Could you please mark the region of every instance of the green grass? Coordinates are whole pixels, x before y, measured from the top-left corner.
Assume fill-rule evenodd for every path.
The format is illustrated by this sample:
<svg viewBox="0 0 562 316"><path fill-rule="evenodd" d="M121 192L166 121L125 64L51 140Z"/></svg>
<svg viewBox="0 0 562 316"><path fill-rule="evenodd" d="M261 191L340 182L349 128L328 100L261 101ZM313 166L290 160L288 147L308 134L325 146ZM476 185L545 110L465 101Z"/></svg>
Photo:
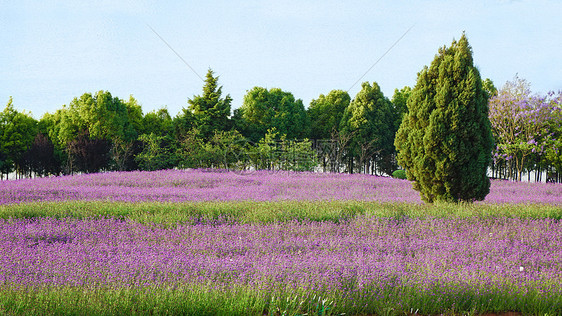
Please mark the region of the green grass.
<svg viewBox="0 0 562 316"><path fill-rule="evenodd" d="M302 289L289 289L282 287L274 291L251 288L239 288L221 289L199 284L173 287L152 286L140 288L134 287L113 288L89 287L47 287L39 289L0 289L0 314L27 315L213 315L387 315L435 315L439 314L452 315L475 315L485 312L501 312L516 310L526 315L562 315L562 298L558 296L549 296L533 291L518 295L516 300L511 292L500 289L480 288L478 294L472 289L458 288L455 292L446 286L438 286L430 290L425 290L409 287L380 290L375 288L370 291L358 293L326 292L321 291L314 294ZM403 305L414 306L406 309Z"/></svg>
<svg viewBox="0 0 562 316"><path fill-rule="evenodd" d="M545 204L445 204L422 205L401 203L386 203L355 201L284 201L266 202L244 201L168 203L152 202L133 203L98 201L68 201L66 202L35 202L0 206L0 218L29 218L44 217L63 218L67 217L80 219L96 217L112 217L132 220L143 223L171 224L180 223L223 221L231 221L243 223L262 223L297 220L324 221L345 221L359 216L424 218L431 217L441 218L446 217L477 217L481 218L498 217L541 218L562 219L562 207Z"/></svg>

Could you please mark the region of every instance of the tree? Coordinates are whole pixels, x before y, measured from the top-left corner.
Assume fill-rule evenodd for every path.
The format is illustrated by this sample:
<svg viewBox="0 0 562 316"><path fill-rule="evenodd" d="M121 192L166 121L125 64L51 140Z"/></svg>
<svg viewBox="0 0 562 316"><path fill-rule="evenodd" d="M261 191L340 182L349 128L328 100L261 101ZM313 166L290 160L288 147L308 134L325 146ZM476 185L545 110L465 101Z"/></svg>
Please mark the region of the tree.
<svg viewBox="0 0 562 316"><path fill-rule="evenodd" d="M243 127L241 132L253 142L256 142L266 135L267 130L274 128L281 134L285 134L288 139L293 139L306 138L309 133L309 119L301 99L295 99L291 92L285 92L278 88L273 88L269 90L261 87L255 87L245 94L243 104L240 108L240 111L236 113L236 117L244 121L236 124Z"/></svg>
<svg viewBox="0 0 562 316"><path fill-rule="evenodd" d="M378 170L390 174L396 169L393 162L395 149L393 145L395 132L394 124L395 120L395 116L392 104L383 94L379 86L375 81L372 85L366 81L354 99L346 109L341 122L341 131L345 133L353 133L350 148L351 160L358 160L361 167L363 167L365 172L369 172L369 169L374 170L374 168L370 168L371 162L375 162ZM353 172L352 165L349 172Z"/></svg>
<svg viewBox="0 0 562 316"><path fill-rule="evenodd" d="M562 91L559 91L557 95L553 98L550 101L554 108L553 114L550 123L550 129L552 132L552 136L545 146L545 153L544 157L546 161L546 164L554 168L555 172L548 175L546 181L551 182L562 182Z"/></svg>
<svg viewBox="0 0 562 316"><path fill-rule="evenodd" d="M0 180L4 180L3 179L5 172L6 174L10 172L8 171L7 173L6 170L8 170L8 163L6 155L1 151L1 147L0 149Z"/></svg>
<svg viewBox="0 0 562 316"><path fill-rule="evenodd" d="M132 141L136 139L140 135L140 131L142 127L142 123L143 115L142 108L139 104L137 100L130 94L128 102L123 102L126 108L127 112L127 118L128 118L127 122L128 126L127 125L125 136L123 140L126 141Z"/></svg>
<svg viewBox="0 0 562 316"><path fill-rule="evenodd" d="M36 175L41 176L45 176L52 173L56 173L55 164L55 156L54 147L51 141L42 133L38 132L32 144L24 154L23 158L30 170Z"/></svg>
<svg viewBox="0 0 562 316"><path fill-rule="evenodd" d="M129 108L121 99L114 97L108 91L99 91L94 95L87 93L83 95L80 99L74 99L69 108L76 111L79 117L83 127L86 127L91 138L98 139L103 139L107 140L116 139L130 140L136 138L136 132L133 126L129 120Z"/></svg>
<svg viewBox="0 0 562 316"><path fill-rule="evenodd" d="M194 118L192 113L188 109L182 108L182 112L173 118L173 127L175 134L175 138L179 141L183 140L194 127Z"/></svg>
<svg viewBox="0 0 562 316"><path fill-rule="evenodd" d="M111 145L109 140L90 137L88 130L81 130L75 138L68 143L67 149L70 157L69 160L70 164L69 165L70 172L77 171L88 173L93 173L98 171L107 167L110 161L110 152Z"/></svg>
<svg viewBox="0 0 562 316"><path fill-rule="evenodd" d="M206 154L205 147L205 143L199 135L199 131L195 129L191 129L184 134L179 142L179 144L177 152L177 156L179 161L179 167L184 168L200 168L204 166L208 158Z"/></svg>
<svg viewBox="0 0 562 316"><path fill-rule="evenodd" d="M160 136L172 135L174 128L173 121L166 107L164 107L159 109L145 114L142 119L141 122L140 134L147 134L153 133Z"/></svg>
<svg viewBox="0 0 562 316"><path fill-rule="evenodd" d="M350 96L346 91L338 90L332 90L326 96L321 94L318 99L313 99L311 102L307 112L310 119L311 130L310 137L312 139L330 139L333 131L339 131L339 127L345 110L350 104Z"/></svg>
<svg viewBox="0 0 562 316"><path fill-rule="evenodd" d="M53 159L48 169L50 173L59 175L63 171L63 167L66 163L66 159L68 156L65 152L65 145L60 142L59 135L61 115L62 110L58 109L54 114L45 113L38 123L38 133L43 134L53 146Z"/></svg>
<svg viewBox="0 0 562 316"><path fill-rule="evenodd" d="M408 110L407 106L407 102L411 94L412 90L410 86L406 86L399 90L395 88L394 94L391 100L395 117L394 127L396 133L401 123L403 118L406 114Z"/></svg>
<svg viewBox="0 0 562 316"><path fill-rule="evenodd" d="M490 182L487 176L487 169L490 163L493 144L486 97L479 72L473 64L472 50L464 33L458 42L454 40L450 47L441 48L428 69L427 65L418 75L417 82L408 101L408 113L404 118L396 136L395 144L398 151L398 163L406 169L408 179L414 181L413 188L419 191L423 200L430 203L437 200L453 202L483 200L489 192Z"/></svg>
<svg viewBox="0 0 562 316"><path fill-rule="evenodd" d="M343 115L351 100L349 95L346 91L338 90L332 90L326 96L321 94L318 99L312 100L307 111L310 121L310 138L315 140L316 145L315 148L317 154L321 161L324 172L327 171L329 164L331 172L336 172L336 166L340 161L336 162L337 154L343 151L338 151L340 127Z"/></svg>
<svg viewBox="0 0 562 316"><path fill-rule="evenodd" d="M79 98L74 98L68 107L64 106L57 114L58 125L53 132L58 138L58 142L67 151L67 164L71 173L76 165L74 160L92 164L100 168L95 168L88 165L82 165L82 171L93 172L109 168L113 159L114 167L121 164L115 161L123 159L124 152L133 142L136 138L138 133L136 129L139 125L142 111L134 98L130 97L128 103L112 95L107 91L99 91L95 94L85 93ZM89 158L93 155L101 155L110 159L96 161ZM107 149L107 153L100 153L100 149ZM100 161L105 161L106 165L99 165ZM73 154L78 154L82 157L72 157ZM80 149L76 146L87 146ZM112 153L119 157L111 157ZM94 150L88 153L84 150ZM118 144L127 144L125 147ZM114 142L119 143L114 147ZM88 136L88 140L83 138Z"/></svg>
<svg viewBox="0 0 562 316"><path fill-rule="evenodd" d="M550 100L546 97L531 95L530 85L527 81L516 76L513 81L506 83L489 102L490 111L489 115L496 144L495 154L496 160L503 160L509 163L514 162L517 173L511 174L512 168L507 169L511 172L508 176L520 181L524 168L532 155L544 155L546 150L557 146L549 146L557 141L554 135L557 128L560 108L556 104L556 99ZM554 157L550 151L549 157Z"/></svg>
<svg viewBox="0 0 562 316"><path fill-rule="evenodd" d="M135 158L141 170L153 171L155 170L170 169L177 165L176 149L172 138L170 135L164 136L160 136L154 133L142 134L138 139L143 143L142 150Z"/></svg>
<svg viewBox="0 0 562 316"><path fill-rule="evenodd" d="M23 155L32 144L37 132L37 121L31 117L29 113L15 111L12 97L10 97L5 109L0 114L0 151L4 156L1 173L9 174L13 169L20 175L25 173L28 169L23 159Z"/></svg>
<svg viewBox="0 0 562 316"><path fill-rule="evenodd" d="M221 98L223 88L218 86L218 77L213 76L213 72L210 68L207 73L202 96L195 96L191 99L188 100L189 108L193 115L194 126L198 129L205 139L210 139L214 133L214 131L227 130L231 130L231 123L230 119L231 109L231 104L232 100L229 94L225 98Z"/></svg>
<svg viewBox="0 0 562 316"><path fill-rule="evenodd" d="M279 170L294 171L312 171L317 164L316 154L312 146L312 142L307 139L300 140L288 139L285 134L281 134L274 128L270 128L264 136L254 147L250 149L249 157L255 169Z"/></svg>
<svg viewBox="0 0 562 316"><path fill-rule="evenodd" d="M236 130L230 131L216 131L210 141L205 144L206 151L209 157L212 157L212 167L217 167L225 169L233 169L236 165L239 159L244 157L247 140Z"/></svg>
<svg viewBox="0 0 562 316"><path fill-rule="evenodd" d="M123 135L112 139L110 152L111 160L110 166L112 170L122 171L127 170L132 170L137 169L133 157L134 159L135 149L139 146L135 146L139 134L142 130L143 126L143 116L142 109L137 100L131 95L128 102L120 101L126 106L127 114L126 126Z"/></svg>

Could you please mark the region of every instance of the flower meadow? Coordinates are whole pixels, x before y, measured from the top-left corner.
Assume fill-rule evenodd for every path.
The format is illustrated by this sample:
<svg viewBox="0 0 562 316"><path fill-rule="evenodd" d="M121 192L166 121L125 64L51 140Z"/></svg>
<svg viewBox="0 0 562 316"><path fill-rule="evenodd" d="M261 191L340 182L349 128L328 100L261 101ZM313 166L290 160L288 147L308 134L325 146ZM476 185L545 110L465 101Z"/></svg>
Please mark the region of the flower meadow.
<svg viewBox="0 0 562 316"><path fill-rule="evenodd" d="M493 181L491 194L485 201L473 204L422 204L408 181L369 176L303 173L266 173L238 174L227 172L173 171L114 173L0 182L0 314L178 314L201 315L461 315L511 311L531 315L562 315L562 214L560 185Z"/></svg>
<svg viewBox="0 0 562 316"><path fill-rule="evenodd" d="M0 181L0 205L5 204L40 201L96 200L134 202L150 201L173 202L198 201L226 201L239 200L262 201L297 200L349 200L372 201L395 203L422 203L418 192L414 191L409 181L361 174L349 174L257 171L248 173L207 171L203 170L164 170L152 172L115 172L46 178L26 179L11 181ZM529 183L492 180L491 192L483 203L538 203L556 205L562 205L562 186L549 183Z"/></svg>

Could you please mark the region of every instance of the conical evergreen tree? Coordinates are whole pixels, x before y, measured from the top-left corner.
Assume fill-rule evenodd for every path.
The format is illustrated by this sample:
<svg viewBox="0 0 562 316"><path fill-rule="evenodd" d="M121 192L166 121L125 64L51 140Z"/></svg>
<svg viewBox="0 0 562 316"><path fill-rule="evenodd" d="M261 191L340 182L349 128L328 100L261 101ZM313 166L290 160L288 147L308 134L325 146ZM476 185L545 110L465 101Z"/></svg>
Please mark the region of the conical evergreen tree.
<svg viewBox="0 0 562 316"><path fill-rule="evenodd" d="M489 192L490 182L487 176L487 169L491 160L493 141L489 119L486 93L483 89L479 72L473 64L472 50L464 33L459 41L453 41L451 47L442 47L429 67L425 67L418 75L417 83L408 102L408 112L404 118L396 136L395 143L398 153L398 163L406 169L408 178L414 182L414 189L419 191L423 200L430 203L438 200L451 202L483 200Z"/></svg>
<svg viewBox="0 0 562 316"><path fill-rule="evenodd" d="M228 95L221 99L222 90L222 86L218 87L218 77L213 77L214 73L210 68L207 73L202 96L194 96L193 99L188 100L189 108L193 115L195 128L196 127L205 139L210 139L215 131L223 131L230 130L231 126L230 116L231 112L231 106L232 98Z"/></svg>

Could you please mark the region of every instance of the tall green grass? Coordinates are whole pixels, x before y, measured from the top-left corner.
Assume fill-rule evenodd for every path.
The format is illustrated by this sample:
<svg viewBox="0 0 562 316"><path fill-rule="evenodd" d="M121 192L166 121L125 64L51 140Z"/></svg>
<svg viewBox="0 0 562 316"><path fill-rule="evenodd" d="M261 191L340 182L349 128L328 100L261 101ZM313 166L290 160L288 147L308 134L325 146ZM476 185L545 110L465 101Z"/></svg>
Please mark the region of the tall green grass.
<svg viewBox="0 0 562 316"><path fill-rule="evenodd" d="M515 296L509 290L488 288L466 289L460 287L452 291L448 285L436 285L431 291L412 287L377 289L359 292L349 292L319 291L313 294L305 289L280 287L274 291L246 287L240 288L216 288L211 285L192 285L187 284L176 286L159 286L108 288L92 287L51 287L28 289L0 288L0 314L17 315L416 315L475 315L492 312L518 311L526 315L562 315L562 300L561 296L549 295L533 290Z"/></svg>
<svg viewBox="0 0 562 316"><path fill-rule="evenodd" d="M546 204L442 204L424 205L401 203L385 203L358 201L337 201L283 201L267 202L245 201L169 203L155 202L128 203L124 202L92 201L39 202L4 205L0 206L0 218L29 218L46 217L61 218L68 217L81 219L96 217L113 217L145 223L167 224L201 222L228 221L243 223L263 223L298 220L344 222L359 216L390 217L396 218L405 217L413 218L476 217L483 218L494 217L545 218L562 219L562 207Z"/></svg>

